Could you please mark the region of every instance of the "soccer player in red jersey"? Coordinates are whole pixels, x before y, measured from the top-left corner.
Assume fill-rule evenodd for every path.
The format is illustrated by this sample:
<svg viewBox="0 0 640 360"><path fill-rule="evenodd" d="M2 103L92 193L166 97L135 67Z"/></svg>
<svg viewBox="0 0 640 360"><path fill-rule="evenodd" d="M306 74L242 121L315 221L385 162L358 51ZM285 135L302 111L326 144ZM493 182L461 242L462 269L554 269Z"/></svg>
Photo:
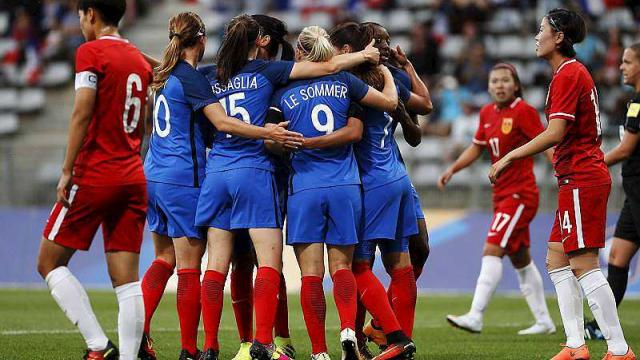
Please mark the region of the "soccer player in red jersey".
<svg viewBox="0 0 640 360"><path fill-rule="evenodd" d="M554 166L559 187L557 216L550 236L547 257L547 267L557 292L560 311L567 338L566 345L553 359L589 359L589 354L584 338L584 324L581 288L588 301L590 307L607 340L608 351L604 359L637 359L626 342L618 317L614 296L608 282L600 270L598 252L604 245L607 201L611 186L611 181L601 148L601 132L597 90L587 69L576 60L573 45L582 41L586 34L585 22L577 13L563 9L553 9L543 18L536 39L536 55L546 60L553 69L553 76L547 97L545 109L549 125L541 134L526 144L514 150L492 165L489 176L493 184L499 180L500 174L517 160L525 158L555 146L554 157Z"/></svg>
<svg viewBox="0 0 640 360"><path fill-rule="evenodd" d="M66 266L76 251L89 249L98 227L102 226L109 275L116 292L119 306L118 327L120 359L135 359L141 342L144 318L144 309L138 273L138 265L147 205L146 185L140 154L142 127L137 125L144 116L148 85L152 78L151 69L137 48L119 35L117 25L126 9L125 0L79 0L78 6L81 28L87 42L79 47L76 54L76 93L73 113L71 117L68 143L61 176L57 188L57 200L44 229L38 260L38 271L46 281L55 300L71 321L77 325L87 344L85 359L118 359L118 351L107 338L93 313L86 291Z"/></svg>
<svg viewBox="0 0 640 360"><path fill-rule="evenodd" d="M509 168L493 187L493 206L494 214L483 251L482 263L470 311L466 314L459 316L448 315L447 319L451 325L472 332L480 332L483 324L483 313L502 276L503 270L502 258L507 254L517 272L521 290L536 320L534 325L518 333L522 335L555 333L555 327L549 315L545 300L542 279L537 267L531 258L529 248L529 226L537 211L539 194L533 170L533 158L526 158L516 162L513 167ZM481 109L478 127L472 143L446 171L439 178L438 185L442 191L454 174L470 165L481 156L485 148L489 151L493 164L507 153L532 139L544 130L537 111L522 99L522 88L515 67L505 62L494 65L489 77L489 92L494 101Z"/></svg>

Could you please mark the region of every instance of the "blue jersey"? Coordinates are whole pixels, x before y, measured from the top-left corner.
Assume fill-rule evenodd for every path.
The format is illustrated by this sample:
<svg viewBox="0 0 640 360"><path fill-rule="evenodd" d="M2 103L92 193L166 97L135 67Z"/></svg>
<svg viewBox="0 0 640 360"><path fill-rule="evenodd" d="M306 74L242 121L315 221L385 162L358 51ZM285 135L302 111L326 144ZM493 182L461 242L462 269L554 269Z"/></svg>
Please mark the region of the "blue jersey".
<svg viewBox="0 0 640 360"><path fill-rule="evenodd" d="M216 66L203 67L200 71L205 73L213 92L218 99L228 115L257 126L264 126L266 116L275 88L287 82L294 64L288 61L273 61L251 60L225 84L220 84L216 78ZM214 145L207 162L207 172L228 170L240 168L255 168L273 171L273 166L261 140L251 139L231 135L218 131L214 137Z"/></svg>
<svg viewBox="0 0 640 360"><path fill-rule="evenodd" d="M368 86L359 79L347 72L340 73L308 80L295 81L280 89L274 95L273 104L282 111L284 119L290 122L288 128L293 131L301 133L306 137L316 137L329 134L347 125L349 109L351 101L359 101L367 94ZM306 149L292 153L291 159L292 177L292 188L288 191L292 194L306 189L328 187L339 185L347 185L360 184L358 169L353 153L353 148L350 144L346 146L322 149Z"/></svg>
<svg viewBox="0 0 640 360"><path fill-rule="evenodd" d="M387 65L387 66L391 73L397 86L400 88L400 85L408 90L406 91L401 91L402 95L399 91L399 99L406 103L409 99L411 94L412 88L411 80L408 74L404 71L391 65ZM395 152L397 160L404 166L404 161L401 153L396 143ZM393 141L395 142L395 138Z"/></svg>
<svg viewBox="0 0 640 360"><path fill-rule="evenodd" d="M375 188L389 183L408 175L403 165L398 159L397 145L393 135L397 126L398 122L391 117L387 112L381 111L368 107L364 107L363 116L364 127L362 140L355 145L355 153L360 171L363 188L366 190ZM399 98L407 97L408 89L401 85L396 84L398 91Z"/></svg>
<svg viewBox="0 0 640 360"><path fill-rule="evenodd" d="M210 136L211 126L202 113L204 107L217 101L212 92L207 80L190 65L183 61L179 61L169 76L164 86L154 94L153 131L144 165L146 178L150 181L186 186L199 187L204 176L205 170L206 150L205 146L207 137Z"/></svg>

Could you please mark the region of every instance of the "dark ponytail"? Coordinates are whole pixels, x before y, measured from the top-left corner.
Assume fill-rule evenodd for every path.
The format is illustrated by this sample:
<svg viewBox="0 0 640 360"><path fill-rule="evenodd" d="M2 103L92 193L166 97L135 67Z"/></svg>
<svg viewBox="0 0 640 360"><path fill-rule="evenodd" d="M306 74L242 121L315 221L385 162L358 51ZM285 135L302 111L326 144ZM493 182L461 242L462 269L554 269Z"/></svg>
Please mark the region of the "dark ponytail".
<svg viewBox="0 0 640 360"><path fill-rule="evenodd" d="M281 50L281 55L280 59L290 61L294 60L295 54L292 45L287 41L286 36L289 34L285 23L277 18L261 14L250 15L255 20L256 20L262 29L263 33L262 36L270 35L271 41L265 48L270 58L273 58L277 55L279 47Z"/></svg>
<svg viewBox="0 0 640 360"><path fill-rule="evenodd" d="M227 83L230 79L234 75L247 64L249 54L255 45L256 40L260 35L260 25L249 15L243 14L233 18L226 26L223 40L217 55L217 80L223 83Z"/></svg>
<svg viewBox="0 0 640 360"><path fill-rule="evenodd" d="M575 57L576 53L573 46L583 41L586 36L586 24L581 15L573 11L559 8L557 8L550 11L546 16L548 22L553 31L558 32L563 32L564 36L563 41L558 46L558 50L563 56L571 58Z"/></svg>
<svg viewBox="0 0 640 360"><path fill-rule="evenodd" d="M341 48L345 45L349 45L354 52L363 50L376 36L374 27L370 26L364 27L357 23L353 22L346 22L333 28L330 33L330 41L334 47ZM376 64L364 63L352 69L351 72L369 85L380 91L384 88L384 75L378 68Z"/></svg>

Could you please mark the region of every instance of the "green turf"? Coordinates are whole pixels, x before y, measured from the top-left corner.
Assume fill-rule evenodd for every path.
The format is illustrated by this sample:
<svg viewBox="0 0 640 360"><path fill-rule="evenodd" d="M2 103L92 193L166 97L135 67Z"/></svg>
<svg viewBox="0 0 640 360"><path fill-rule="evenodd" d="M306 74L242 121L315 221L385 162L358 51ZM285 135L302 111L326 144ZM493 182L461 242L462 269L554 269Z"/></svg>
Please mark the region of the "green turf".
<svg viewBox="0 0 640 360"><path fill-rule="evenodd" d="M449 327L444 320L447 313L459 314L467 311L470 301L470 296L447 296L433 295L419 297L414 336L418 351L417 359L548 359L559 349L559 345L563 340L562 327L557 334L550 336L518 337L516 331L531 324L532 318L523 299L498 296L492 301L485 317L485 326L482 335L468 334ZM80 359L84 349L84 342L57 306L49 294L43 290L0 290L0 359ZM160 359L176 359L180 349L178 325L175 309L175 295L167 294L156 313L152 326L152 333ZM114 293L105 291L91 291L90 296L95 312L110 338L116 341L117 304ZM300 359L308 359L310 347L297 296L289 296L289 303L292 337ZM619 308L627 339L636 349L640 351L640 301L629 299ZM227 301L223 317L220 336L222 348L221 359L230 359L236 351L237 339L233 314ZM338 320L332 301L328 298L327 337L332 358L339 359L338 346ZM600 359L605 351L605 342L589 341L592 359ZM559 323L556 301L550 298L549 304L554 320Z"/></svg>

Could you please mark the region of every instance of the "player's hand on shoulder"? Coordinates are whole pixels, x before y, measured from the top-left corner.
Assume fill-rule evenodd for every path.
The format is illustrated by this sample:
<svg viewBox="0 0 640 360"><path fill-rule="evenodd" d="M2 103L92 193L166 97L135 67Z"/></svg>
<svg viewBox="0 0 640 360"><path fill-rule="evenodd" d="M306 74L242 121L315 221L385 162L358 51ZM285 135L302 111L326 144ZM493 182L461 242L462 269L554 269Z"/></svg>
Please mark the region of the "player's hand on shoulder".
<svg viewBox="0 0 640 360"><path fill-rule="evenodd" d="M365 48L362 52L367 62L369 62L373 64L378 64L380 61L380 53L379 49L375 47L375 39L372 39L371 41Z"/></svg>
<svg viewBox="0 0 640 360"><path fill-rule="evenodd" d="M296 150L302 147L304 140L303 135L299 133L290 131L286 129L289 123L288 121L286 122L282 122L272 126L266 127L269 131L269 138L274 141L283 145L287 149L292 150Z"/></svg>
<svg viewBox="0 0 640 360"><path fill-rule="evenodd" d="M453 176L453 171L449 168L446 169L440 176L437 183L438 188L442 191L446 190L445 189L446 184L450 181Z"/></svg>
<svg viewBox="0 0 640 360"><path fill-rule="evenodd" d="M63 170L56 189L57 201L61 203L66 207L71 207L68 199L68 192L72 185L72 171Z"/></svg>

